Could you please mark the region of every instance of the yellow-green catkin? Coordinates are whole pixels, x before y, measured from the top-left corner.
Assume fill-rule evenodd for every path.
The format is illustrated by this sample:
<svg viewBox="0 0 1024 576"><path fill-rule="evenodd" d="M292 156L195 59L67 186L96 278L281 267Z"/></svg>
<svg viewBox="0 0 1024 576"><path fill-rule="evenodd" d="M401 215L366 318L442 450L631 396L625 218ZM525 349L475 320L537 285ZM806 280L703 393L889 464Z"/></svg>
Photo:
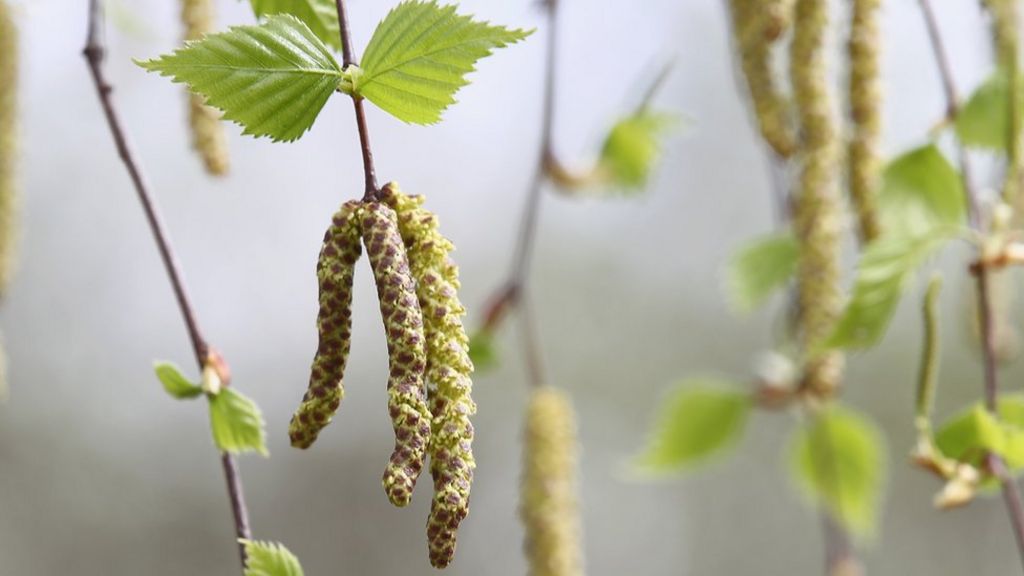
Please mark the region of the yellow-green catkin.
<svg viewBox="0 0 1024 576"><path fill-rule="evenodd" d="M395 447L383 477L383 486L390 501L397 506L406 506L410 501L415 484L421 472L431 434L431 414L427 404L424 376L427 361L422 314L416 292L416 284L410 269L407 252L400 233L396 214L389 206L378 202L366 202L361 213L361 231L375 279L389 352L388 408L395 435Z"/></svg>
<svg viewBox="0 0 1024 576"><path fill-rule="evenodd" d="M431 441L429 445L430 469L434 485L434 495L427 525L429 555L432 566L445 568L454 557L458 526L468 514L471 485L476 464L472 452L473 428L470 418L477 410L471 396L473 365L468 354L469 341L462 322L465 310L457 295L460 287L458 268L448 256L455 246L439 232L438 217L423 207L424 197L403 194L395 183L390 183L381 190L381 199L396 211L401 234L407 248L412 272L417 284L417 294L423 314L427 354L426 376L430 409L433 416Z"/></svg>
<svg viewBox="0 0 1024 576"><path fill-rule="evenodd" d="M552 388L545 387L533 391L526 413L520 512L525 530L525 551L529 566L529 576L578 576L583 575L576 479L577 453L576 424L570 400L564 393Z"/></svg>
<svg viewBox="0 0 1024 576"><path fill-rule="evenodd" d="M206 105L203 97L189 92L189 122L193 147L200 156L208 173L215 176L223 176L228 173L230 164L227 141L221 120L221 112ZM215 26L214 0L182 0L181 16L185 29L185 41L194 41L213 31Z"/></svg>
<svg viewBox="0 0 1024 576"><path fill-rule="evenodd" d="M735 40L740 57L741 66L760 131L764 139L777 155L784 158L792 156L796 149L795 137L790 123L788 105L781 91L772 66L772 47L790 25L792 14L792 0L730 0L730 10Z"/></svg>
<svg viewBox="0 0 1024 576"><path fill-rule="evenodd" d="M849 103L852 132L848 145L848 171L850 197L856 212L860 239L862 244L866 244L878 237L880 230L877 203L881 166L879 148L882 120L882 101L880 77L880 49L881 35L879 29L881 0L853 0L850 31L848 42L849 64Z"/></svg>
<svg viewBox="0 0 1024 576"><path fill-rule="evenodd" d="M821 397L830 397L839 385L843 361L842 356L835 351L821 352L820 346L832 331L842 307L840 288L840 261L841 201L836 180L839 170L839 163L836 128L826 60L826 36L828 24L828 0L797 0L790 60L790 71L798 117L801 149L798 158L799 173L794 202L794 230L801 247L797 279L800 333L805 354L804 388Z"/></svg>
<svg viewBox="0 0 1024 576"><path fill-rule="evenodd" d="M345 204L332 218L332 222L324 237L317 266L319 290L319 310L317 321L319 339L317 351L312 364L308 388L289 425L289 436L293 446L304 449L312 445L321 430L329 424L344 397L343 378L350 349L354 268L362 252L359 218L360 203L353 201Z"/></svg>
<svg viewBox="0 0 1024 576"><path fill-rule="evenodd" d="M16 159L18 152L17 97L19 70L18 32L13 16L10 4L5 0L0 0L0 298L5 293L14 271L16 259L18 192L17 188Z"/></svg>

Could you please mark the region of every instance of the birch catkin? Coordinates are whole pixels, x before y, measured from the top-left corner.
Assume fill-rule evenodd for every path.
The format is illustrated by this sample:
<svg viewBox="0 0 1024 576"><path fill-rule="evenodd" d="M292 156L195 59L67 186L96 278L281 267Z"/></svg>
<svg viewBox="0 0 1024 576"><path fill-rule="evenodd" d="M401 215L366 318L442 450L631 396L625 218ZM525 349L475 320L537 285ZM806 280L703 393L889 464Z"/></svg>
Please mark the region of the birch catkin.
<svg viewBox="0 0 1024 576"><path fill-rule="evenodd" d="M796 142L790 125L787 103L780 90L772 68L772 45L789 27L792 0L730 0L730 10L736 44L740 55L741 65L762 137L780 157L788 158L795 152Z"/></svg>
<svg viewBox="0 0 1024 576"><path fill-rule="evenodd" d="M383 485L390 501L397 506L405 506L410 502L413 490L422 468L431 432L431 414L427 407L424 377L426 358L422 315L416 293L416 284L410 270L406 249L401 237L395 212L386 205L376 202L364 203L361 220L361 231L375 279L387 339L389 356L388 407L395 435L395 448L384 474Z"/></svg>
<svg viewBox="0 0 1024 576"><path fill-rule="evenodd" d="M352 297L354 268L362 252L359 218L360 203L352 201L347 203L334 215L331 225L325 235L317 266L320 306L317 321L319 343L312 365L308 388L289 425L289 436L293 446L305 449L313 444L321 430L329 424L344 395L343 378L351 343Z"/></svg>
<svg viewBox="0 0 1024 576"><path fill-rule="evenodd" d="M229 169L229 157L226 137L221 121L221 112L206 105L203 97L197 94L189 93L189 122L193 147L200 156L208 173L215 176L225 176ZM182 0L181 18L185 28L185 41L198 40L214 30L214 0Z"/></svg>
<svg viewBox="0 0 1024 576"><path fill-rule="evenodd" d="M801 247L797 284L799 295L799 326L807 361L805 366L804 385L809 391L826 397L832 394L838 385L842 369L842 356L835 352L818 352L819 346L830 334L841 309L839 258L840 254L841 203L835 179L838 172L838 151L832 99L828 87L828 74L825 57L826 35L828 20L828 0L798 0L790 58L790 70L800 129L799 179L795 196L794 228Z"/></svg>
<svg viewBox="0 0 1024 576"><path fill-rule="evenodd" d="M580 536L575 470L577 464L575 419L569 398L551 387L534 390L526 414L520 512L525 529L525 550L529 565L528 575L533 576L579 576L583 574L579 540Z"/></svg>
<svg viewBox="0 0 1024 576"><path fill-rule="evenodd" d="M468 339L461 319L466 312L456 293L460 287L458 269L449 257L454 245L440 233L437 216L422 207L424 197L404 195L393 182L382 188L381 199L396 211L400 230L408 252L412 272L417 284L417 294L423 314L427 349L426 375L430 408L433 418L429 451L431 458L430 468L434 484L434 496L427 525L428 541L431 564L444 569L451 561L455 552L458 526L467 515L475 462L472 451L473 427L470 418L477 410L471 397L473 365L468 356Z"/></svg>
<svg viewBox="0 0 1024 576"><path fill-rule="evenodd" d="M850 63L849 90L849 104L853 132L848 146L849 184L851 200L856 211L861 242L865 244L877 238L880 232L880 226L876 199L880 182L880 162L878 150L881 128L881 90L879 76L880 52L879 14L882 0L853 0L851 25L848 46Z"/></svg>
<svg viewBox="0 0 1024 576"><path fill-rule="evenodd" d="M14 271L16 256L18 195L16 177L17 135L17 96L19 71L18 66L18 32L9 3L5 0L0 0L0 298L5 293Z"/></svg>

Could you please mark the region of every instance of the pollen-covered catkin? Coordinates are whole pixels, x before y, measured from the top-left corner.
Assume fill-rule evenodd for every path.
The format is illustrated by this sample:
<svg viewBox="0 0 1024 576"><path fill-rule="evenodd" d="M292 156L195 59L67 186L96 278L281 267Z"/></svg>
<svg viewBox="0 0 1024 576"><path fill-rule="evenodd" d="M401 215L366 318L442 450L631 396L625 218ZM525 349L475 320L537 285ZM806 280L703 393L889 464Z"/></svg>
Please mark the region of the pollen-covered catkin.
<svg viewBox="0 0 1024 576"><path fill-rule="evenodd" d="M852 132L848 147L849 188L851 200L856 212L861 243L865 244L875 239L881 233L876 199L880 182L880 160L878 151L881 129L882 100L879 74L880 60L880 48L879 17L881 0L853 0L850 34L848 42L849 60L849 101Z"/></svg>
<svg viewBox="0 0 1024 576"><path fill-rule="evenodd" d="M460 287L457 267L449 257L454 245L440 233L437 216L422 207L424 197L404 195L393 182L382 188L381 199L396 211L402 237L406 245L423 315L427 349L426 377L431 412L433 416L431 440L429 446L434 494L427 527L430 561L436 568L445 568L451 561L455 552L458 526L467 515L475 462L472 451L473 427L470 419L477 409L471 397L473 365L468 356L468 339L461 318L466 312L456 293Z"/></svg>
<svg viewBox="0 0 1024 576"><path fill-rule="evenodd" d="M17 219L18 198L16 168L17 144L17 97L19 69L18 64L18 31L14 21L10 4L5 0L0 0L0 298L4 294L13 274L16 259Z"/></svg>
<svg viewBox="0 0 1024 576"><path fill-rule="evenodd" d="M583 574L581 553L576 480L577 457L575 419L569 398L561 392L551 388L541 388L533 392L526 413L520 512L525 530L525 551L529 566L528 575L533 576L578 576Z"/></svg>
<svg viewBox="0 0 1024 576"><path fill-rule="evenodd" d="M189 122L193 147L200 156L208 173L215 176L223 176L229 172L229 156L226 137L221 120L221 112L206 105L203 97L189 92ZM185 28L185 41L194 41L213 31L215 23L214 10L214 0L182 0L181 18Z"/></svg>
<svg viewBox="0 0 1024 576"><path fill-rule="evenodd" d="M788 158L796 151L796 142L790 123L787 103L779 88L772 65L772 46L789 25L792 0L730 0L730 10L735 40L740 56L741 65L761 134L770 147L781 157Z"/></svg>
<svg viewBox="0 0 1024 576"><path fill-rule="evenodd" d="M826 36L828 21L828 0L798 0L790 58L790 70L800 129L799 179L795 196L794 229L800 244L800 254L797 283L799 295L799 325L804 353L808 355L804 371L804 387L813 393L826 397L832 395L839 384L843 361L839 352L818 352L819 346L830 334L841 310L840 262L841 201L836 181L839 164L837 140L832 100L828 86L829 76L826 63Z"/></svg>
<svg viewBox="0 0 1024 576"><path fill-rule="evenodd" d="M424 378L426 359L422 314L416 293L416 284L411 272L406 249L400 234L396 214L389 206L376 202L364 203L361 219L361 231L375 279L387 339L389 358L388 407L395 434L395 448L383 477L383 485L390 501L397 506L406 506L410 501L414 487L422 469L431 433L431 414L427 405Z"/></svg>
<svg viewBox="0 0 1024 576"><path fill-rule="evenodd" d="M333 216L331 224L324 237L317 266L320 305L317 320L319 343L312 365L308 388L299 407L294 414L289 425L289 437L293 446L304 449L312 445L321 430L329 424L344 395L343 378L351 343L352 298L354 269L362 251L359 217L360 203L352 201L347 203Z"/></svg>

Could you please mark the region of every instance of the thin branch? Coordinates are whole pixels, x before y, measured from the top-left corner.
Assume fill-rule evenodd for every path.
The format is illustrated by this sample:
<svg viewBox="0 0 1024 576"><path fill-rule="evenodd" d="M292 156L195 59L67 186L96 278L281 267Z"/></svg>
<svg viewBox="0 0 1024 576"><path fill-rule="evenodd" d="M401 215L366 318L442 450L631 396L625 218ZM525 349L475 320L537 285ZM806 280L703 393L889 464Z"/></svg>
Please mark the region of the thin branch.
<svg viewBox="0 0 1024 576"><path fill-rule="evenodd" d="M142 170L129 143L121 120L112 98L113 89L105 74L103 65L106 51L103 35L103 11L102 0L90 0L87 40L83 52L110 131L115 143L117 151L129 174L157 245L187 329L199 369L212 365L222 372L226 372L223 361L210 347L202 335L195 312L188 294L177 258ZM221 458L232 509L237 538L251 539L247 510L237 463L231 454L223 453ZM243 546L239 545L240 559L244 570L246 557Z"/></svg>
<svg viewBox="0 0 1024 576"><path fill-rule="evenodd" d="M998 378L992 309L988 278L988 270L981 268L976 275L980 328L984 370L984 391L986 408L991 412L996 412L998 395ZM947 101L947 115L955 120L959 111L959 99L945 47L930 0L918 0L927 27L932 48L942 81ZM1000 480L1006 509L1013 527L1019 554L1024 566L1024 511L1018 486L998 455L988 454L987 459L989 470ZM957 147L970 221L976 231L982 232L982 223L979 211L979 201L971 176L969 159L965 148L958 138Z"/></svg>
<svg viewBox="0 0 1024 576"><path fill-rule="evenodd" d="M352 98L360 141L365 179L365 188L363 200L368 201L375 199L379 189L377 182L375 168L362 97L353 96ZM346 10L344 0L336 0L343 57L343 64L345 68L356 64L354 52L352 45L350 28Z"/></svg>

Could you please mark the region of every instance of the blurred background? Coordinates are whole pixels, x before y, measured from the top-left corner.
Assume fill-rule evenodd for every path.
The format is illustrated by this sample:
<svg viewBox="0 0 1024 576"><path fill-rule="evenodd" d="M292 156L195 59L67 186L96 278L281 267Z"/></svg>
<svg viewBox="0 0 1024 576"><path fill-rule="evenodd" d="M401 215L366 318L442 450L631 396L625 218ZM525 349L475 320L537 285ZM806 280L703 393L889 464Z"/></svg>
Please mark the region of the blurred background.
<svg viewBox="0 0 1024 576"><path fill-rule="evenodd" d="M818 574L823 561L819 518L792 488L782 456L793 421L784 415L756 415L737 455L686 478L651 484L631 481L623 464L642 444L651 417L665 391L682 377L706 374L748 379L754 359L774 341L777 308L741 318L731 312L721 287L722 265L738 246L772 228L771 174L737 86L723 2L688 0L564 0L556 147L563 157L585 162L594 154L608 125L639 98L632 87L660 57L677 56L677 64L656 104L689 119L644 196L608 201L545 197L532 284L550 381L573 394L579 413L586 561L589 574ZM228 503L204 407L168 399L151 371L154 359L172 360L193 371L190 348L151 236L107 131L80 52L85 37L86 1L33 0L20 3L24 46L23 118L24 254L18 278L0 314L10 358L11 398L0 410L0 575L235 574L238 570ZM339 202L362 193L362 174L351 108L343 98L331 102L310 134L291 146L244 138L231 125L233 173L224 182L207 179L187 143L184 90L130 63L175 48L180 34L175 1L122 0L111 11L109 68L126 121L178 248L207 336L230 361L236 385L259 402L266 414L272 458L244 457L240 463L257 538L282 541L301 558L308 575L429 575L424 528L429 500L424 484L410 509L393 509L380 491L380 476L392 442L385 406L386 352L370 274L364 260L357 273L354 343L343 410L312 450L300 453L287 445L286 424L304 389L315 345L316 288L314 266L323 232ZM439 127L409 127L371 108L369 120L380 176L426 196L457 244L470 325L477 326L483 302L504 276L538 145L543 34L485 61ZM869 573L879 575L1003 575L1019 568L1001 501L988 498L953 513L932 511L934 480L905 463L913 439L912 400L920 333L916 286L881 349L850 358L846 400L884 426L891 445L887 502L879 538L864 551ZM523 575L516 506L525 382L514 321L500 335L501 367L476 379L477 478L451 575ZM920 143L943 112L943 100L915 1L885 2L886 153ZM952 253L938 265L948 271L940 416L980 395L980 366L968 330L968 287L956 278L966 253ZM987 26L975 2L936 2L964 94L991 71ZM543 25L534 1L462 0L463 9L495 22L526 27ZM351 0L356 46L363 46L389 3ZM223 24L251 22L247 2L220 1ZM1019 389L1024 371L1015 363L1004 369L1006 388Z"/></svg>

